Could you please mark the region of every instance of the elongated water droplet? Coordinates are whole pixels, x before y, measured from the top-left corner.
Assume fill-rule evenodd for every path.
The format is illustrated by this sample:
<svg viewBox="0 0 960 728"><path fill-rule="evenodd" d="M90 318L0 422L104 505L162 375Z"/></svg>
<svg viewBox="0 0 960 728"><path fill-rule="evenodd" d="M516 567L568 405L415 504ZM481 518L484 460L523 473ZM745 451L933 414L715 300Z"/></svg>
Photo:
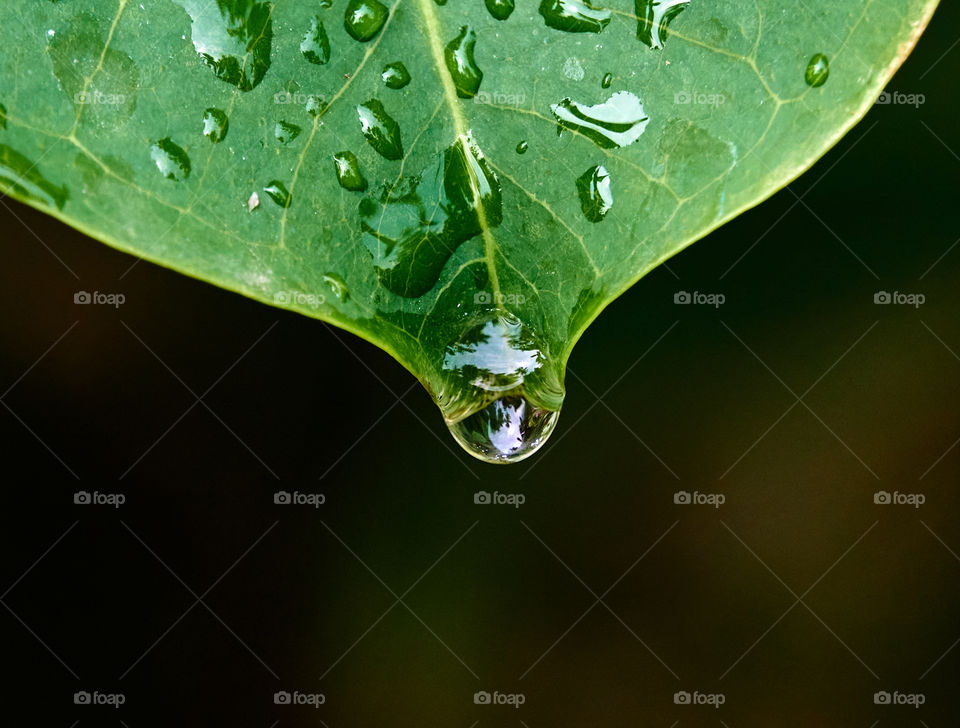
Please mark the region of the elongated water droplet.
<svg viewBox="0 0 960 728"><path fill-rule="evenodd" d="M7 111L6 107L2 104L0 104L0 128L5 129L7 128Z"/></svg>
<svg viewBox="0 0 960 728"><path fill-rule="evenodd" d="M276 122L274 133L277 141L281 143L286 144L296 139L301 134L302 130L300 126L281 120Z"/></svg>
<svg viewBox="0 0 960 728"><path fill-rule="evenodd" d="M333 272L329 272L322 275L323 280L330 288L337 299L344 303L348 302L350 295L349 290L345 282L341 276Z"/></svg>
<svg viewBox="0 0 960 728"><path fill-rule="evenodd" d="M356 107L361 125L361 130L368 143L380 154L388 160L399 160L403 158L403 150L399 125L387 112L379 100L372 99Z"/></svg>
<svg viewBox="0 0 960 728"><path fill-rule="evenodd" d="M189 177L191 170L191 162L186 152L169 138L164 138L153 144L150 150L152 159L163 176L169 179L179 181Z"/></svg>
<svg viewBox="0 0 960 728"><path fill-rule="evenodd" d="M527 152L528 146L528 142L524 140L518 143L516 147L516 154L523 154Z"/></svg>
<svg viewBox="0 0 960 728"><path fill-rule="evenodd" d="M829 77L830 71L828 58L824 54L818 53L811 58L807 66L805 73L805 80L808 85L812 87L819 87L825 84Z"/></svg>
<svg viewBox="0 0 960 728"><path fill-rule="evenodd" d="M279 206L283 208L289 208L292 202L290 194L285 185L281 182L277 180L272 180L264 188L264 192Z"/></svg>
<svg viewBox="0 0 960 728"><path fill-rule="evenodd" d="M610 183L609 173L605 167L601 165L588 169L582 176L577 179L576 184L584 216L590 221L596 223L602 221L613 204L613 198Z"/></svg>
<svg viewBox="0 0 960 728"><path fill-rule="evenodd" d="M604 148L624 147L633 143L643 134L649 121L645 113L641 100L635 95L626 91L621 91L614 94L605 102L592 106L586 106L565 97L559 104L550 105L552 110L558 121L558 132L562 129L568 129L579 132Z"/></svg>
<svg viewBox="0 0 960 728"><path fill-rule="evenodd" d="M376 36L385 24L389 14L388 8L377 0L350 0L345 11L345 29L355 39L362 42L367 42Z"/></svg>
<svg viewBox="0 0 960 728"><path fill-rule="evenodd" d="M541 447L555 427L563 397L563 389L548 351L515 315L495 309L478 313L478 322L469 327L459 341L447 347L443 364L444 380L437 398L454 438L470 455L491 463L509 463L524 459Z"/></svg>
<svg viewBox="0 0 960 728"><path fill-rule="evenodd" d="M499 20L506 20L513 12L515 8L515 0L485 0L486 7L492 16Z"/></svg>
<svg viewBox="0 0 960 728"><path fill-rule="evenodd" d="M63 208L69 196L66 186L56 186L46 179L38 170L38 165L7 145L0 144L0 190L27 199L38 201L50 207Z"/></svg>
<svg viewBox="0 0 960 728"><path fill-rule="evenodd" d="M216 108L209 108L205 110L203 118L203 134L213 143L218 143L226 137L229 127L229 120L225 112Z"/></svg>
<svg viewBox="0 0 960 728"><path fill-rule="evenodd" d="M329 62L331 54L330 42L323 23L319 17L314 17L311 22L311 26L301 41L300 48L302 54L307 61L313 64L322 65Z"/></svg>
<svg viewBox="0 0 960 728"><path fill-rule="evenodd" d="M587 32L600 33L609 23L613 14L608 10L595 8L586 0L542 0L539 11L548 27L568 32Z"/></svg>
<svg viewBox="0 0 960 728"><path fill-rule="evenodd" d="M399 61L387 63L382 72L381 77L384 83L388 88L395 89L401 89L410 83L411 77L404 64Z"/></svg>
<svg viewBox="0 0 960 728"><path fill-rule="evenodd" d="M611 86L613 78L612 73L606 73L603 77L601 81L601 88L607 89Z"/></svg>
<svg viewBox="0 0 960 728"><path fill-rule="evenodd" d="M358 159L351 151L341 151L334 155L334 159L337 177L339 184L345 189L352 191L362 191L366 190L368 185L360 170Z"/></svg>
<svg viewBox="0 0 960 728"><path fill-rule="evenodd" d="M192 41L197 52L214 71L217 77L237 87L242 91L250 91L262 81L271 64L272 28L272 3L254 0L174 0L185 9L192 19Z"/></svg>
<svg viewBox="0 0 960 728"><path fill-rule="evenodd" d="M668 27L670 23L686 6L691 0L635 0L635 13L638 19L637 38L653 49L662 49L668 34Z"/></svg>
<svg viewBox="0 0 960 728"><path fill-rule="evenodd" d="M475 33L470 26L462 26L457 37L445 47L444 56L446 65L451 75L459 97L468 99L475 97L483 78L483 73L477 65L474 56L476 37Z"/></svg>
<svg viewBox="0 0 960 728"><path fill-rule="evenodd" d="M405 297L420 297L436 285L446 262L462 243L501 223L503 211L501 186L477 145L468 137L463 137L434 158L433 162L416 177L404 177L391 186L384 188L378 197L365 197L359 206L363 242L372 255L374 267L382 285L392 292Z"/></svg>

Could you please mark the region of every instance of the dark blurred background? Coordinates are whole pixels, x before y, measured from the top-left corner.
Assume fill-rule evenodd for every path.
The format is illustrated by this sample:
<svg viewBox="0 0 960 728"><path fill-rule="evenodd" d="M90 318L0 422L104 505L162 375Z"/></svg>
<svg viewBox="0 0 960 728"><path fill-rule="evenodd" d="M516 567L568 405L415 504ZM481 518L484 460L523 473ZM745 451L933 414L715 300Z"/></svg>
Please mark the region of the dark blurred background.
<svg viewBox="0 0 960 728"><path fill-rule="evenodd" d="M957 726L960 665L960 209L960 128L956 121L960 7L946 3L888 90L925 99L879 106L802 179L653 272L607 310L584 337L570 361L567 401L557 434L538 457L508 468L480 464L457 449L427 395L384 353L356 338L122 255L8 198L0 206L3 240L0 407L4 463L0 632L5 673L0 692L4 714L29 710L38 725L443 726L801 726ZM121 307L74 305L80 290L124 294ZM674 305L677 291L724 294L723 306ZM319 495L324 504L274 504L276 491ZM880 292L923 295L910 303L875 304ZM497 494L520 505L474 503L479 490ZM124 504L74 504L78 492Z"/></svg>

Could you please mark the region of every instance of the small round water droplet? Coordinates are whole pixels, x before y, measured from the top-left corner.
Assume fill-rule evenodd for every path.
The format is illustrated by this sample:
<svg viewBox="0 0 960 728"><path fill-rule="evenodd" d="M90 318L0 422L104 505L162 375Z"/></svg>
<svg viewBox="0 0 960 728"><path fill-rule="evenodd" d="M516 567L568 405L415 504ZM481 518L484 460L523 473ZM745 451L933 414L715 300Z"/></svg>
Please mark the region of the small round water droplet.
<svg viewBox="0 0 960 728"><path fill-rule="evenodd" d="M606 73L603 77L601 81L601 88L607 89L611 86L613 79L613 73Z"/></svg>
<svg viewBox="0 0 960 728"><path fill-rule="evenodd" d="M548 27L568 32L588 32L599 33L609 24L612 14L610 10L594 8L588 0L542 0L539 11Z"/></svg>
<svg viewBox="0 0 960 728"><path fill-rule="evenodd" d="M486 462L497 464L514 463L533 455L545 442L555 428L560 413L536 407L521 395L508 395L492 402L479 411L456 423L449 425L449 429L456 440L468 453Z"/></svg>
<svg viewBox="0 0 960 728"><path fill-rule="evenodd" d="M331 54L330 42L323 23L319 17L314 17L310 28L303 37L300 46L301 53L308 62L317 65L322 65L329 62Z"/></svg>
<svg viewBox="0 0 960 728"><path fill-rule="evenodd" d="M613 198L610 183L610 175L606 168L602 165L592 167L576 180L576 185L581 203L581 208L585 217L590 221L596 223L602 221L613 205Z"/></svg>
<svg viewBox="0 0 960 728"><path fill-rule="evenodd" d="M444 52L445 63L450 73L459 97L468 99L475 97L483 78L483 73L475 61L474 53L476 42L476 34L470 26L466 25L460 28L459 35L446 46Z"/></svg>
<svg viewBox="0 0 960 728"><path fill-rule="evenodd" d="M515 0L485 0L486 7L492 16L499 20L506 20L513 12L515 8Z"/></svg>
<svg viewBox="0 0 960 728"><path fill-rule="evenodd" d="M229 127L229 121L226 113L219 109L215 108L209 108L205 110L203 118L203 133L212 143L218 143L226 137Z"/></svg>
<svg viewBox="0 0 960 728"><path fill-rule="evenodd" d="M281 120L276 122L274 134L277 141L281 143L286 144L296 139L301 134L302 130L300 126Z"/></svg>
<svg viewBox="0 0 960 728"><path fill-rule="evenodd" d="M335 297L343 303L348 302L350 295L349 290L343 278L339 275L333 272L329 272L322 275L323 280L331 289Z"/></svg>
<svg viewBox="0 0 960 728"><path fill-rule="evenodd" d="M525 154L528 149L528 142L524 140L518 143L516 147L516 154Z"/></svg>
<svg viewBox="0 0 960 728"><path fill-rule="evenodd" d="M411 77L404 64L399 61L387 63L382 72L381 77L384 83L388 88L395 89L401 89L410 83Z"/></svg>
<svg viewBox="0 0 960 728"><path fill-rule="evenodd" d="M808 85L815 88L824 85L828 79L830 74L829 61L826 55L818 53L811 58L807 66L805 73L805 80Z"/></svg>
<svg viewBox="0 0 960 728"><path fill-rule="evenodd" d="M362 132L367 141L376 151L388 160L399 160L403 158L403 150L399 125L386 111L382 103L376 99L371 99L363 104L357 105L357 110Z"/></svg>
<svg viewBox="0 0 960 728"><path fill-rule="evenodd" d="M355 39L362 42L369 41L379 33L388 18L389 12L387 7L377 0L350 0L345 11L345 29Z"/></svg>
<svg viewBox="0 0 960 728"><path fill-rule="evenodd" d="M345 189L352 191L363 191L367 189L368 183L361 173L357 157L351 151L341 151L334 155L334 159L337 177L339 184Z"/></svg>
<svg viewBox="0 0 960 728"><path fill-rule="evenodd" d="M191 162L186 152L169 138L164 138L153 144L150 150L152 159L163 176L172 180L179 181L189 177L191 170Z"/></svg>
<svg viewBox="0 0 960 728"><path fill-rule="evenodd" d="M292 202L290 194L285 185L281 182L277 180L272 180L264 188L264 192L279 206L285 208L289 208Z"/></svg>

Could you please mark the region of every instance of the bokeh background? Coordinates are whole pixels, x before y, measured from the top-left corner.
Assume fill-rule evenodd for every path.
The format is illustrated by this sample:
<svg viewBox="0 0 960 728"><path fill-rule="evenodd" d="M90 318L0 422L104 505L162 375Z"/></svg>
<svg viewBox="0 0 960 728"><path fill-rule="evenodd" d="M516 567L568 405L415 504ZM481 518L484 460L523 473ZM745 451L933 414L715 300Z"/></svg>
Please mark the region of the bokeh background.
<svg viewBox="0 0 960 728"><path fill-rule="evenodd" d="M5 674L0 689L3 712L30 711L37 725L450 726L926 726L958 725L960 660L960 207L960 127L956 122L960 8L948 2L888 90L925 96L923 104L881 104L802 179L653 272L608 309L581 340L569 364L567 401L558 432L540 455L508 469L481 464L457 450L428 397L389 356L356 338L122 255L8 199L0 207L6 264L0 270L0 419L5 481L1 510L0 636ZM78 290L125 294L122 307L73 305ZM678 291L724 294L721 307L673 304ZM74 704L77 692L124 695L122 707ZM279 490L324 496L321 506L274 504ZM122 506L74 504L75 492L123 495ZM874 304L878 291L924 295L923 305ZM879 492L922 495L922 505L875 503ZM321 706L275 704L277 691L317 703ZM480 491L524 503L475 504ZM723 504L677 504L681 491ZM876 703L877 692L922 706Z"/></svg>

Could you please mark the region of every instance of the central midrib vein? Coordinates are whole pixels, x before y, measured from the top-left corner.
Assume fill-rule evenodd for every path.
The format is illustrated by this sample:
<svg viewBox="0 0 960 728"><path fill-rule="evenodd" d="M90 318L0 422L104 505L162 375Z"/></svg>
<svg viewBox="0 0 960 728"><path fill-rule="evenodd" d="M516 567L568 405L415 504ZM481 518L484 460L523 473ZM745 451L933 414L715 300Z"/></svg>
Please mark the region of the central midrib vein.
<svg viewBox="0 0 960 728"><path fill-rule="evenodd" d="M444 50L440 34L440 25L435 11L434 0L417 0L424 20L434 62L443 87L444 98L449 109L457 137L464 146L464 153L469 142L469 127L462 111L461 103L451 76L444 60ZM471 189L484 243L484 253L494 300L501 301L501 295L494 257L497 245L491 233L480 193L471 175Z"/></svg>

